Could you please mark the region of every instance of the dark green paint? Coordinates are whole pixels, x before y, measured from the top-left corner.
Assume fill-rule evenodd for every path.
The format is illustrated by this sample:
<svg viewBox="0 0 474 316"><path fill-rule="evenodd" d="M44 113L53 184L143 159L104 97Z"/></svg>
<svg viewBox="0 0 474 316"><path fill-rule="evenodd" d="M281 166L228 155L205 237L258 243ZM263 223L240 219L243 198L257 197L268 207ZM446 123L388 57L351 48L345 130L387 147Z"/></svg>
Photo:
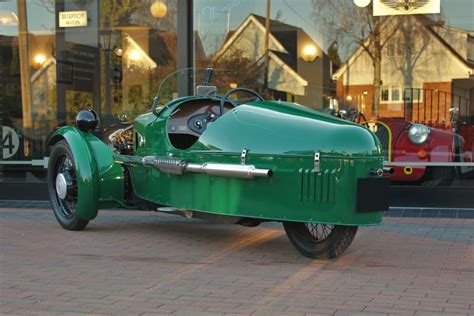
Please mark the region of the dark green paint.
<svg viewBox="0 0 474 316"><path fill-rule="evenodd" d="M249 180L212 177L201 174L173 175L138 166L131 169L131 173L135 192L141 198L169 206L221 214L280 220L308 221L352 225L367 225L381 223L381 212L363 214L355 212L356 178L369 177L369 168L382 168L383 162L380 144L375 136L364 127L334 118L306 108L283 102L260 102L240 106L228 112L209 127L189 150L178 150L171 145L166 134L166 125L168 117L182 102L176 102L163 109L157 117L150 113L137 118L135 128L145 139L145 146L136 150L136 155L172 156L176 158L183 158L193 163L217 162L239 164L241 150L246 147L249 151L247 164L252 164L259 168L268 168L274 171L273 177ZM321 173L313 173L315 149L321 152Z"/></svg>
<svg viewBox="0 0 474 316"><path fill-rule="evenodd" d="M355 213L357 179L370 177L369 169L382 168L383 158L378 140L370 131L359 125L340 120L300 106L283 102L261 102L242 105L228 112L209 126L196 143L189 150L178 150L170 144L166 131L168 117L185 99L180 99L157 111L139 116L135 121L135 131L145 139L144 145L140 147L136 144L135 156L162 156L186 159L189 163L202 163L209 162L239 164L241 150L246 147L249 151L247 162L259 168L274 170L272 178L240 179L208 176L203 174L193 174L175 175L161 172L157 169L140 166L131 167L130 171L134 192L138 197L158 204L210 213L275 220L286 220L351 225L369 225L381 223L381 212L369 213ZM68 127L60 130L57 134L67 139L73 149L77 168L82 180L82 187L91 186L85 195L89 201L83 202L90 209L80 211L81 217L92 219L101 203L93 203L94 199L101 202L112 201L119 205L123 202L123 174L120 166L112 160L112 150L93 135L83 133L74 128ZM321 152L321 173L313 172L315 151Z"/></svg>

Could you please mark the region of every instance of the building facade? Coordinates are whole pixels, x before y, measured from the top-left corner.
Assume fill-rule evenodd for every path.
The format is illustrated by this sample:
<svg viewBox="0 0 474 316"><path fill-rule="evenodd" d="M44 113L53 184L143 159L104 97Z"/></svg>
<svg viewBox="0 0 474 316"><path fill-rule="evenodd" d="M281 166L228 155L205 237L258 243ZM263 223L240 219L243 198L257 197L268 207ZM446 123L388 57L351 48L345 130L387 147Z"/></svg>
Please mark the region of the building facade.
<svg viewBox="0 0 474 316"><path fill-rule="evenodd" d="M440 11L416 14L418 9L401 11L396 15L381 15L373 11L374 0L361 7L359 1L293 0L252 1L246 0L133 0L124 5L116 1L18 1L8 0L0 3L0 153L0 199L46 199L46 176L49 151L46 139L58 127L73 123L79 109L92 108L101 116L101 127L97 134L102 137L115 128L129 124L139 114L149 110L161 81L175 70L190 67L210 67L235 70L235 82L247 82L268 98L289 101L363 124L377 133L386 151L386 164L395 163L402 173L393 182L394 192L400 197L406 188L415 189L428 197L437 192L446 197L445 206L464 207L469 204L463 197L474 193L474 21L472 0L462 0L454 7L446 0L440 0ZM394 140L414 124L420 124L430 129L429 146ZM451 146L436 142L440 132L451 140ZM381 134L385 127L392 143L383 141ZM168 91L171 97L180 95L177 86ZM433 206L427 198L424 206ZM347 111L358 117L346 116Z"/></svg>

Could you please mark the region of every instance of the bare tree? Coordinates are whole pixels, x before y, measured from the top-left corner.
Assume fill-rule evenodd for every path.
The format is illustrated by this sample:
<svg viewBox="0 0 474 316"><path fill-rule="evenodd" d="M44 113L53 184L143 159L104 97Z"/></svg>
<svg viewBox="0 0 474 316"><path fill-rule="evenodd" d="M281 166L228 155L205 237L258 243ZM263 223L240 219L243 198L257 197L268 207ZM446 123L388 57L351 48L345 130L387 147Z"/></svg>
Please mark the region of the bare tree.
<svg viewBox="0 0 474 316"><path fill-rule="evenodd" d="M312 0L313 8L315 15L315 21L329 36L328 41L336 41L341 44L339 47L348 47L355 49L361 47L370 58L373 66L373 86L372 115L376 117L378 114L380 98L381 82L381 70L382 50L393 35L397 30L403 19L403 16L395 16L384 18L377 16L373 16L372 11L373 9L371 4L364 8L360 8L354 5L352 1L344 0Z"/></svg>
<svg viewBox="0 0 474 316"><path fill-rule="evenodd" d="M143 6L148 5L148 1L138 0L110 0L106 1L100 1L100 10L101 14L100 23L102 29L106 29L111 27L125 25L129 25L132 18L133 13L139 8Z"/></svg>

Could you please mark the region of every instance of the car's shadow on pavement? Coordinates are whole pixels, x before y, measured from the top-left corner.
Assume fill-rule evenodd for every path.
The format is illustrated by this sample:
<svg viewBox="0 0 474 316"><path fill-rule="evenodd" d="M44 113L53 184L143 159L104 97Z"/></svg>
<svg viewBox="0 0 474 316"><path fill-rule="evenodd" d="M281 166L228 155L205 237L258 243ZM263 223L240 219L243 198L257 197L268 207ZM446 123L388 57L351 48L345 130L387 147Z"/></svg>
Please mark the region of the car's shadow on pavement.
<svg viewBox="0 0 474 316"><path fill-rule="evenodd" d="M193 219L180 218L176 216L158 215L148 215L135 218L127 216L128 220L122 218L117 224L117 219L110 221L110 216L99 217L86 228L84 233L98 236L108 239L114 236L130 240L140 240L141 246L149 248L154 253L164 253L163 249L170 247L181 250L183 256L193 256L200 257L204 254L214 256L237 256L248 259L265 258L265 262L270 261L289 261L306 262L311 259L306 258L298 254L287 238L281 224L276 222L264 223L257 227L245 227L233 224L222 224Z"/></svg>

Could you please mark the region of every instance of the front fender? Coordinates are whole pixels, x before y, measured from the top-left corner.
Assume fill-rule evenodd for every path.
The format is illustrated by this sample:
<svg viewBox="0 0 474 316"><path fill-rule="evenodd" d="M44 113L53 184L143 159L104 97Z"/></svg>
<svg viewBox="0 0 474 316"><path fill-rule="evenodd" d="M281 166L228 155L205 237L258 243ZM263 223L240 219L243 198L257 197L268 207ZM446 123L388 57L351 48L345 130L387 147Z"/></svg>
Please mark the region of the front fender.
<svg viewBox="0 0 474 316"><path fill-rule="evenodd" d="M104 207L123 206L124 194L124 176L121 166L114 161L112 149L95 136L81 131L75 127L67 126L56 130L51 136L47 144L51 146L63 139L66 140L72 152L75 165L75 170L78 181L78 194L77 211L79 217L88 220L94 219L97 215L99 208Z"/></svg>

